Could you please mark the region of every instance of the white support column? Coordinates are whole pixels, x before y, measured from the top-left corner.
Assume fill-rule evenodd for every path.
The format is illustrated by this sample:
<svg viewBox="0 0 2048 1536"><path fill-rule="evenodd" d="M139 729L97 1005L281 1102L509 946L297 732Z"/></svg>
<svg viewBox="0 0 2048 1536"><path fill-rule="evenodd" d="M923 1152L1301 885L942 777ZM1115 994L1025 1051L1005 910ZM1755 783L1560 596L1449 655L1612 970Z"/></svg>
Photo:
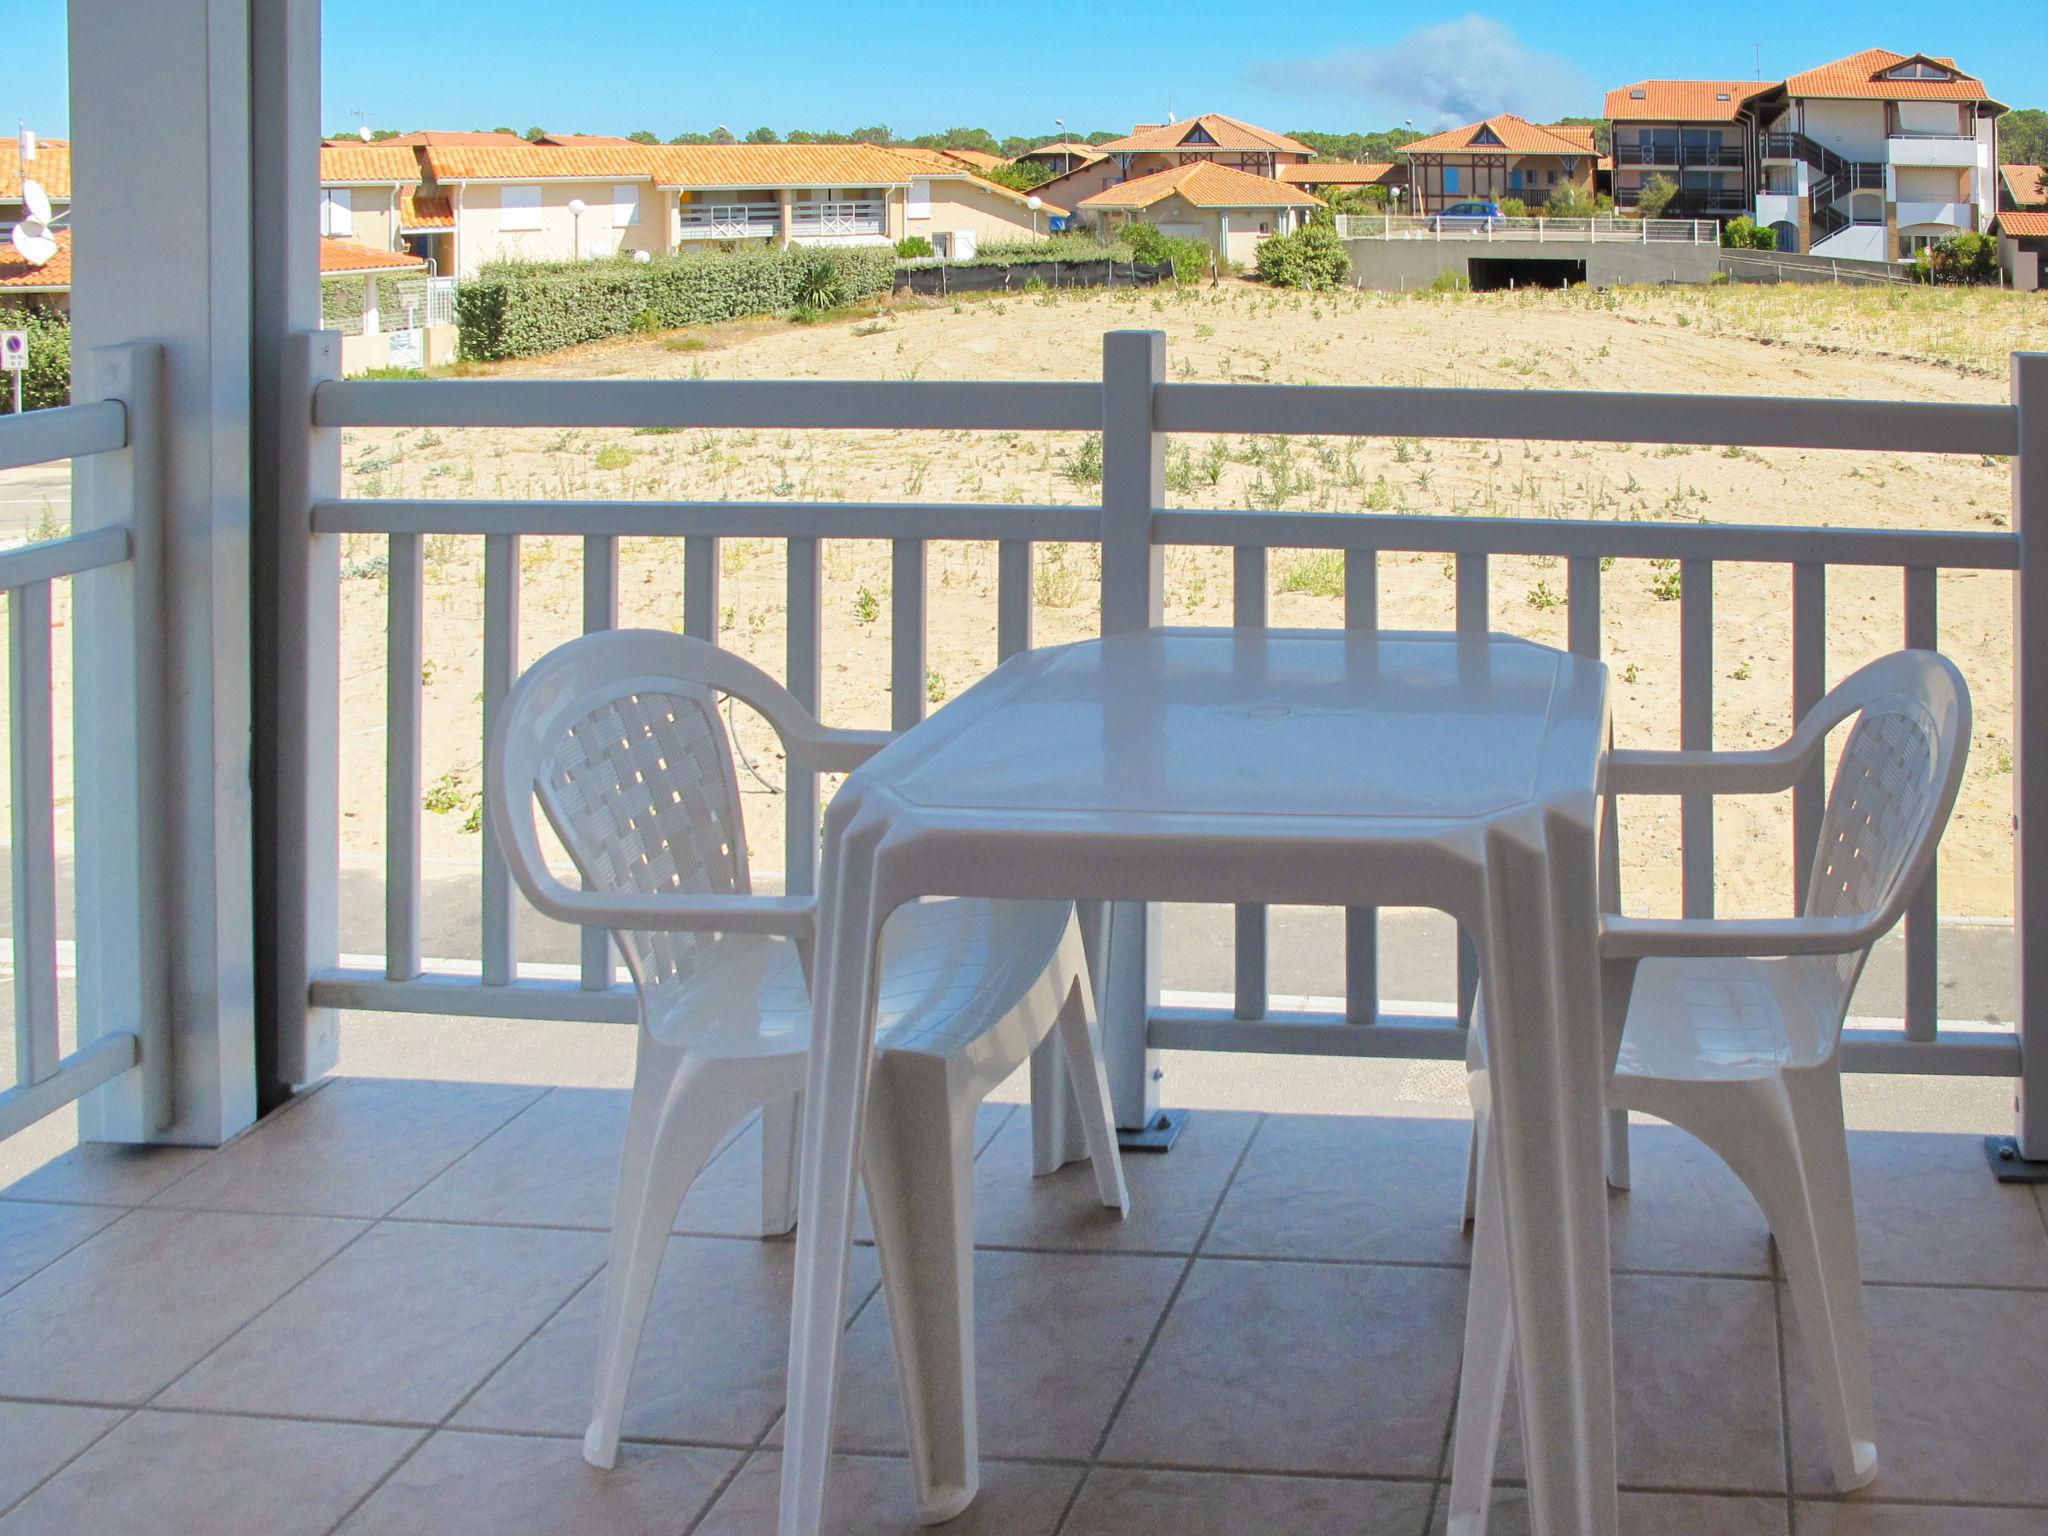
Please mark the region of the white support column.
<svg viewBox="0 0 2048 1536"><path fill-rule="evenodd" d="M2011 361L2011 397L2018 414L2019 450L2012 459L2013 527L2019 537L2021 565L2014 578L2014 744L2012 780L2014 799L2014 930L2017 949L2015 1020L2020 1039L2022 1071L2016 1094L2016 1135L2024 1158L2048 1161L2048 353L2016 354Z"/></svg>
<svg viewBox="0 0 2048 1536"><path fill-rule="evenodd" d="M250 0L71 0L68 10L74 171L93 193L75 206L74 344L81 354L144 340L162 344L161 562L140 579L159 582L164 596L154 643L165 677L142 809L161 843L161 877L149 895L166 927L167 1028L174 1081L169 1121L159 1127L128 1114L86 1117L87 1134L193 1143L218 1143L256 1115L250 776L250 235L252 211ZM83 517L124 523L120 471L91 460L81 463L75 499ZM107 386L90 371L80 381L87 392Z"/></svg>
<svg viewBox="0 0 2048 1536"><path fill-rule="evenodd" d="M1163 620L1164 549L1152 539L1152 517L1165 501L1164 436L1153 427L1153 391L1166 380L1165 334L1152 331L1115 331L1103 336L1102 627L1106 635L1158 626ZM1099 936L1090 958L1095 969L1106 1060L1118 1127L1129 1130L1149 1126L1159 1111L1158 1053L1147 1048L1148 1015L1158 1001L1160 940L1157 907L1136 903L1115 903L1092 929Z"/></svg>

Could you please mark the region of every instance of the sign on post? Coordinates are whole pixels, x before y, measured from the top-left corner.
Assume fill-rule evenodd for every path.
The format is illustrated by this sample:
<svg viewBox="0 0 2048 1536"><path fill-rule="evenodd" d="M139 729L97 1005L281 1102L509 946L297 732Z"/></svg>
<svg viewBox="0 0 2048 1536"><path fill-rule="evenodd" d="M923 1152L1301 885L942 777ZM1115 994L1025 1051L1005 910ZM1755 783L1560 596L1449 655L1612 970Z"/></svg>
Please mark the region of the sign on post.
<svg viewBox="0 0 2048 1536"><path fill-rule="evenodd" d="M28 365L29 349L26 330L0 330L0 369L12 374L12 409L18 415L23 409L23 376Z"/></svg>
<svg viewBox="0 0 2048 1536"><path fill-rule="evenodd" d="M388 333L388 366L395 368L422 369L425 365L424 332L416 327L406 328Z"/></svg>

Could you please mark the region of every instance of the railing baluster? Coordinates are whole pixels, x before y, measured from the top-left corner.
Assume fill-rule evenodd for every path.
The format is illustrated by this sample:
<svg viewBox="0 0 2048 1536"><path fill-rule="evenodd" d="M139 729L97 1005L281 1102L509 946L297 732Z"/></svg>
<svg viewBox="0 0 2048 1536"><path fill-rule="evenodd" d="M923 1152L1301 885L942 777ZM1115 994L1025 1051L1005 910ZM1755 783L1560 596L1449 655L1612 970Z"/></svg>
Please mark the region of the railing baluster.
<svg viewBox="0 0 2048 1536"><path fill-rule="evenodd" d="M906 730L924 720L927 705L926 592L927 549L920 539L891 540L891 647L892 729Z"/></svg>
<svg viewBox="0 0 2048 1536"><path fill-rule="evenodd" d="M585 634L608 630L617 626L617 591L618 559L617 538L609 535L591 535L583 539L582 621ZM579 975L581 988L587 991L605 991L611 986L615 972L610 931L596 927L580 929Z"/></svg>
<svg viewBox="0 0 2048 1536"><path fill-rule="evenodd" d="M1602 559L1597 556L1573 556L1567 561L1567 619L1568 647L1574 654L1597 658L1603 654ZM1603 804L1599 849L1599 888L1602 910L1619 911L1620 902L1620 866L1618 804L1611 794Z"/></svg>
<svg viewBox="0 0 2048 1536"><path fill-rule="evenodd" d="M709 644L717 644L719 629L720 575L720 539L711 535L692 535L684 538L685 554L683 630L686 635Z"/></svg>
<svg viewBox="0 0 2048 1536"><path fill-rule="evenodd" d="M1792 613L1792 713L1795 726L1819 703L1826 690L1826 566L1816 563L1800 563L1793 566ZM1795 903L1802 913L1807 902L1825 802L1824 764L1816 757L1793 787L1793 850Z"/></svg>
<svg viewBox="0 0 2048 1536"><path fill-rule="evenodd" d="M56 964L56 864L54 822L54 724L52 698L51 595L49 584L41 583L12 590L8 597L13 949L17 1082L24 1086L40 1082L56 1073L61 1059Z"/></svg>
<svg viewBox="0 0 2048 1536"><path fill-rule="evenodd" d="M1347 1023L1374 1024L1379 1014L1377 907L1352 907L1345 910L1345 1010ZM1379 626L1377 553L1369 549L1353 549L1345 551L1344 627L1354 630L1376 630Z"/></svg>
<svg viewBox="0 0 2048 1536"><path fill-rule="evenodd" d="M1455 557L1456 627L1460 632L1485 633L1490 627L1489 559L1486 555L1461 552ZM1479 975L1477 948L1469 932L1461 924L1457 938L1457 1005L1460 1022L1469 1026L1476 1002Z"/></svg>
<svg viewBox="0 0 2048 1536"><path fill-rule="evenodd" d="M999 662L1031 648L1033 626L1032 601L1033 594L1032 575L1033 547L1031 541L1005 539L998 544L998 570L997 653Z"/></svg>
<svg viewBox="0 0 2048 1536"><path fill-rule="evenodd" d="M1904 1027L1908 1040L1926 1042L1936 1039L1938 1007L1938 859L1931 864L1907 907L1904 928ZM1937 644L1937 571L1923 567L1908 567L1904 573L1904 643L1908 648L1933 650Z"/></svg>
<svg viewBox="0 0 2048 1536"><path fill-rule="evenodd" d="M787 545L786 598L786 686L799 703L815 716L821 716L822 542L815 538L790 538ZM820 830L819 813L820 791L816 773L789 767L785 791L785 894L806 895L815 893Z"/></svg>
<svg viewBox="0 0 2048 1536"><path fill-rule="evenodd" d="M1263 1018L1269 1002L1268 911L1264 904L1237 904L1234 913L1234 1014L1241 1019ZM1264 629L1268 623L1268 549L1245 545L1233 550L1233 624L1239 628Z"/></svg>
<svg viewBox="0 0 2048 1536"><path fill-rule="evenodd" d="M482 734L486 745L518 671L520 536L508 534L486 535L483 656ZM517 976L517 909L509 866L487 816L483 824L481 925L483 985L508 986Z"/></svg>
<svg viewBox="0 0 2048 1536"><path fill-rule="evenodd" d="M1704 752L1713 746L1713 677L1714 655L1713 563L1705 560L1685 559L1680 562L1680 691L1680 749ZM1685 917L1711 917L1714 913L1714 801L1711 795L1681 796L1682 906Z"/></svg>
<svg viewBox="0 0 2048 1536"><path fill-rule="evenodd" d="M421 861L424 565L422 536L415 533L391 534L388 547L385 910L386 976L393 981L409 981L421 973Z"/></svg>

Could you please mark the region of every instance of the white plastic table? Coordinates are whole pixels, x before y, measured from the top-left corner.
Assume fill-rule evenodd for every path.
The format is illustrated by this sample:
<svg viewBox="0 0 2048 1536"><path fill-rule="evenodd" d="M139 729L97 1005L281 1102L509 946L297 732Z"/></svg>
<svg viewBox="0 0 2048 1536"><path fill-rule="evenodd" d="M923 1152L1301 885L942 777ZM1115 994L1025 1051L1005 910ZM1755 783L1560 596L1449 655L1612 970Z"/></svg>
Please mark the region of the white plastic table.
<svg viewBox="0 0 2048 1536"><path fill-rule="evenodd" d="M872 1051L874 960L881 925L899 904L926 895L1441 908L1465 923L1479 950L1521 1364L1522 1425L1535 1527L1544 1536L1610 1536L1615 1528L1613 1372L1602 1142L1604 1081L1613 1065L1601 1040L1597 954L1596 804L1609 722L1605 670L1599 663L1505 636L1442 633L1157 629L1019 655L849 776L829 808L821 890L827 910L815 967L815 1033L808 1077L780 1520L781 1536L816 1536L821 1529L863 1108Z"/></svg>

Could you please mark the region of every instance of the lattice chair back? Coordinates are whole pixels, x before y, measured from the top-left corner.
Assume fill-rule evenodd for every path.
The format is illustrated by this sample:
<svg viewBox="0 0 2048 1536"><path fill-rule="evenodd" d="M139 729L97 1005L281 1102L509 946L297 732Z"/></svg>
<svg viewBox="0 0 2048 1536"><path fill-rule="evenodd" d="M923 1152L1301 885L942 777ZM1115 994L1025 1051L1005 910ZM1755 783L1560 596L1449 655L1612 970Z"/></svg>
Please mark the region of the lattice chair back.
<svg viewBox="0 0 2048 1536"><path fill-rule="evenodd" d="M1967 688L1953 664L1935 652L1907 651L1883 658L1848 678L1815 708L1815 725L1824 730L1854 714L1855 721L1843 745L1822 822L1803 915L1822 918L1864 918L1882 915L1886 926L1898 920L1929 869L1958 790L1969 739L1971 712ZM1812 959L1826 969L1843 1015L1870 950L1866 948Z"/></svg>

